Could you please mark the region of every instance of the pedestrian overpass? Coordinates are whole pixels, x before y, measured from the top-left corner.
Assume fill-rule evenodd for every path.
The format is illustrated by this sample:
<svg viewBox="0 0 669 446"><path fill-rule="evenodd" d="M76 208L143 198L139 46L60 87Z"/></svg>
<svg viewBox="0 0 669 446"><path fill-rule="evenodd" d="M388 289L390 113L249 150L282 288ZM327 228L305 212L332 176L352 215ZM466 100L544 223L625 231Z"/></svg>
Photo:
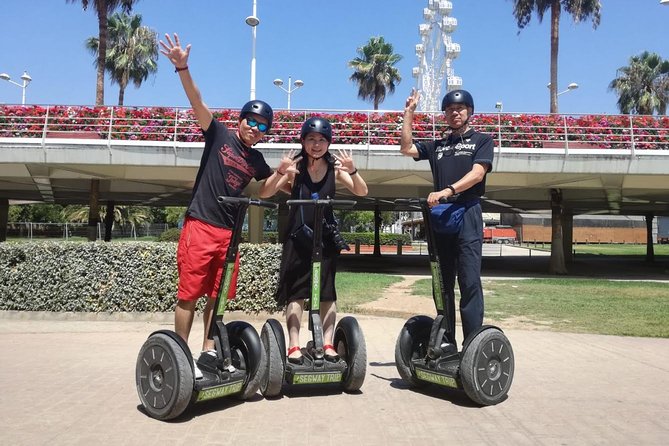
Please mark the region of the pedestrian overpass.
<svg viewBox="0 0 669 446"><path fill-rule="evenodd" d="M28 200L64 204L89 204L92 186L100 204L107 202L156 206L187 205L203 149L203 139L190 109L56 106L0 106L0 217L9 200ZM616 115L540 115L495 113L474 115L472 123L477 130L490 134L495 139L495 158L492 172L488 177L483 209L487 212L544 212L551 208L551 200L569 214L669 215L669 117ZM299 129L305 118L314 115L327 117L333 123L334 141L331 150L352 150L355 161L369 186L369 197L358 200L358 209L391 209L394 198L425 197L433 189L428 162L416 162L399 154L402 112L292 110L277 111L270 134L258 146L271 166L276 166L285 150L299 147ZM439 138L447 128L441 113L418 113L414 123L414 136L419 139ZM234 128L239 110L215 110L215 117ZM248 193L255 194L259 185L251 184ZM559 191L561 202L555 203L555 191Z"/></svg>

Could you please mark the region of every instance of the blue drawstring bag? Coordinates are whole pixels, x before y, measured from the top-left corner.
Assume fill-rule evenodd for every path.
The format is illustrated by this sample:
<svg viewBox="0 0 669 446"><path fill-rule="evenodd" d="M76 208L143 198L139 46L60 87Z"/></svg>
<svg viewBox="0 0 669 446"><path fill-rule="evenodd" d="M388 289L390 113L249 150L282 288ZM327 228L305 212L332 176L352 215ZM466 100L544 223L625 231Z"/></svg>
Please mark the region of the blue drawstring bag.
<svg viewBox="0 0 669 446"><path fill-rule="evenodd" d="M447 203L437 205L431 208L430 213L431 221L434 231L439 234L458 234L462 227L464 217L467 207L462 203Z"/></svg>

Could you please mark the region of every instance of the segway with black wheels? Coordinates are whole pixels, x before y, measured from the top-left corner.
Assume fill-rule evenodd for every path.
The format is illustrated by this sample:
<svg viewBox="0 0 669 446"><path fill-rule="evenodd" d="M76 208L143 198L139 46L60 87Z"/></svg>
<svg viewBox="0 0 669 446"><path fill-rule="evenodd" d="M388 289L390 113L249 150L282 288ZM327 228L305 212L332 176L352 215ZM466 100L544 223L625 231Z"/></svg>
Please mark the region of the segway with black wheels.
<svg viewBox="0 0 669 446"><path fill-rule="evenodd" d="M265 397L275 397L281 394L283 384L294 385L309 385L332 384L340 386L345 392L355 392L361 388L366 374L367 355L364 335L356 319L350 316L343 317L336 325L334 334L333 345L339 358L336 362L326 360L324 352L323 329L320 316L321 263L323 258L322 245L323 226L318 224L313 230L312 271L312 285L309 314L309 328L313 338L301 350L303 359L302 364L295 364L287 361L285 337L281 323L275 319L268 319L261 331L261 339L268 359L261 383L260 389ZM353 207L357 202L348 200L316 199L287 200L288 206L315 206L315 222L323 221L325 207L329 205L336 208Z"/></svg>
<svg viewBox="0 0 669 446"><path fill-rule="evenodd" d="M172 330L160 330L152 333L140 349L136 365L136 385L141 404L151 417L161 420L173 419L182 414L190 404L233 395L245 401L259 389L262 372L266 369L266 358L258 333L254 327L244 321L223 322L224 314L241 236L242 228L247 209L251 205L275 208L277 204L243 197L221 197L217 198L220 204L237 205L238 211L221 278L221 283L215 304L213 317L208 329L209 339L215 340L216 358L211 363L211 367L200 367L203 377L196 379L194 373L193 356L186 342Z"/></svg>
<svg viewBox="0 0 669 446"><path fill-rule="evenodd" d="M461 353L450 344L446 343L444 335L451 335L448 320L448 307L436 248L429 207L426 199L397 199L396 204L416 206L421 210L425 227L429 258L432 275L433 291L437 315L434 319L425 315L411 317L405 324L400 333L396 343L395 353L396 367L403 380L413 387L422 387L431 384L464 390L470 399L480 405L494 405L504 400L512 383L514 371L514 354L509 340L498 327L487 325L483 326L465 339Z"/></svg>

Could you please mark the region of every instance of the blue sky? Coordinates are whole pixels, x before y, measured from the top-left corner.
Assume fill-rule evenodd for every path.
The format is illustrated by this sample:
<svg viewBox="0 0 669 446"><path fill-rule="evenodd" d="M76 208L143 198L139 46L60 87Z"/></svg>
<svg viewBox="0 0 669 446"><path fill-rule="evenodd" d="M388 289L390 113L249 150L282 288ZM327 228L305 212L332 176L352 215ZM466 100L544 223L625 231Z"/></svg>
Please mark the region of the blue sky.
<svg viewBox="0 0 669 446"><path fill-rule="evenodd" d="M369 110L373 105L357 98L357 86L348 80L351 72L346 63L356 56L356 49L373 36L382 35L404 59L397 65L403 78L395 93L380 105L383 110L400 110L415 81L410 70L418 63L413 48L420 42L418 29L427 0L289 0L257 0L258 10L256 96L279 109L287 106L287 95L272 84L273 78L302 79L305 86L291 95L292 109ZM548 113L549 106L549 16L540 24L535 16L529 26L518 33L511 0L453 0L453 15L459 22L452 39L461 45L462 52L453 67L475 99L478 112L495 112L495 102L502 101L506 112ZM83 46L89 36L97 36L97 21L94 12L62 0L3 0L0 14L0 41L4 42L0 58L0 72L8 73L17 82L25 69L34 80L28 87L26 103L88 105L95 101L95 71L92 57ZM575 25L569 16L562 15L559 66L560 90L575 81L581 88L559 97L560 113L617 113L615 94L606 89L619 67L627 64L629 57L648 49L669 59L669 6L660 5L658 0L603 0L602 21L595 31L590 21ZM249 99L252 31L243 21L252 11L252 0L140 0L134 11L143 15L143 24L154 29L162 37L166 33L179 32L183 43L192 43L190 69L209 107L240 107ZM129 85L125 95L126 106L187 106L187 100L169 61L161 54L158 73L147 80L139 90ZM21 88L0 80L0 103L12 104L21 102ZM117 104L118 87L107 82L104 101L108 106Z"/></svg>

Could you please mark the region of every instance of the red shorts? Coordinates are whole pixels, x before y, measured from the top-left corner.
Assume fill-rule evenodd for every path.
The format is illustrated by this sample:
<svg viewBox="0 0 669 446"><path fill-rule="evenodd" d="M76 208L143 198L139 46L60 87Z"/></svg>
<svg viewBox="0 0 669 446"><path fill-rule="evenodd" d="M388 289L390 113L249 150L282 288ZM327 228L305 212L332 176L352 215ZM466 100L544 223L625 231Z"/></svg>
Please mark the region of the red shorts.
<svg viewBox="0 0 669 446"><path fill-rule="evenodd" d="M179 278L177 297L181 300L193 301L205 295L211 298L216 298L221 282L221 276L232 234L230 229L220 228L194 218L187 217L181 232L177 252L177 263ZM236 289L239 264L239 254L237 256L228 294L228 299L234 298Z"/></svg>

